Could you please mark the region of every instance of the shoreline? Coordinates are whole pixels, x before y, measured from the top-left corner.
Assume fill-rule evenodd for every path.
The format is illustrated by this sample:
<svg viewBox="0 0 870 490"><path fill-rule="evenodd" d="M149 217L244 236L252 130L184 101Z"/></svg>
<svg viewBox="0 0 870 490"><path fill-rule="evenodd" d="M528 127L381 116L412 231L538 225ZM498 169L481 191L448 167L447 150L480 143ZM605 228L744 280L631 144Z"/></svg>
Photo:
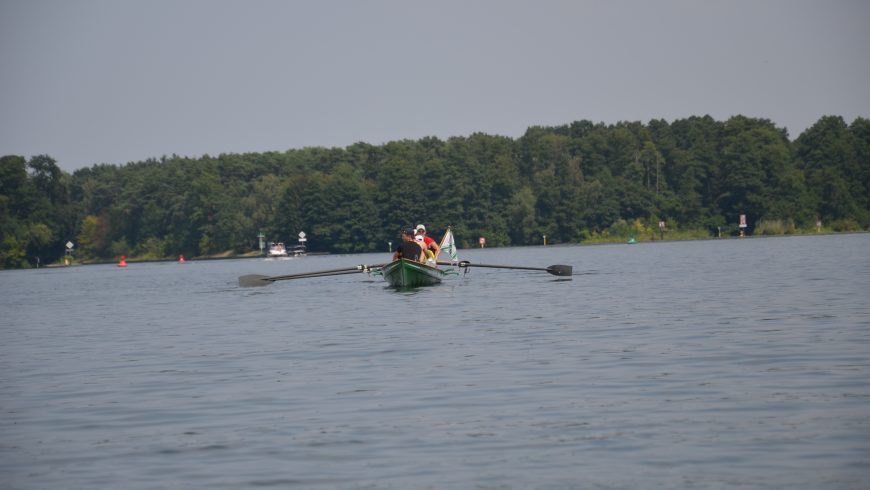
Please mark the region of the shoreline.
<svg viewBox="0 0 870 490"><path fill-rule="evenodd" d="M632 243L628 243L628 238L619 238L588 240L576 243L564 243L545 245L540 244L534 245L513 245L505 247L487 247L492 248L554 247L578 246L628 245L676 242L733 240L798 237L842 235L863 234L870 233L870 231L848 231L841 232L797 233L769 235L748 235L743 237L735 236L698 238L650 239L641 238ZM250 252L236 255L225 253L196 257L186 258L185 262L196 261L208 261L246 259L266 259L267 257L257 252ZM49 268L61 268L77 266L116 264L118 261L74 261L68 265L61 263L54 263L30 269ZM178 258L150 259L138 259L127 257L127 263L147 263L178 262ZM305 255L333 255L328 252L310 252ZM461 250L479 250L477 248L458 249Z"/></svg>

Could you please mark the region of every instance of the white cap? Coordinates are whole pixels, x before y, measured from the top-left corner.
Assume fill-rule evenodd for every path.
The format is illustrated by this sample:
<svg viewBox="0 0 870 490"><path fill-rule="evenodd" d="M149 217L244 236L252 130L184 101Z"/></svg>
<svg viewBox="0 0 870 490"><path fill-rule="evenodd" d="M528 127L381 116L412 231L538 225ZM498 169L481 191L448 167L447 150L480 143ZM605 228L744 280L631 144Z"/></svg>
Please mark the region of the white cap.
<svg viewBox="0 0 870 490"><path fill-rule="evenodd" d="M422 224L418 224L415 229L416 230L422 229L422 230L426 231L426 229L424 225Z"/></svg>

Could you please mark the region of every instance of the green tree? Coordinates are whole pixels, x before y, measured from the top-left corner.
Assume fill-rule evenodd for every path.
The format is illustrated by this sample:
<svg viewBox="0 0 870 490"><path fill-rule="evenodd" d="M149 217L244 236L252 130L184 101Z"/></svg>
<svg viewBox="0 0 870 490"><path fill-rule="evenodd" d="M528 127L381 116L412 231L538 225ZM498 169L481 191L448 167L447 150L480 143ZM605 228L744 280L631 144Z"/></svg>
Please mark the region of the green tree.
<svg viewBox="0 0 870 490"><path fill-rule="evenodd" d="M509 207L509 221L511 225L510 237L513 244L520 245L527 245L536 243L538 232L538 226L535 214L535 204L536 198L530 186L523 186L513 195Z"/></svg>
<svg viewBox="0 0 870 490"><path fill-rule="evenodd" d="M100 217L93 215L86 215L82 221L81 225L81 229L77 237L78 248L77 251L82 258L91 258L106 257L110 243L107 238L107 230L108 226L107 221L104 217Z"/></svg>
<svg viewBox="0 0 870 490"><path fill-rule="evenodd" d="M753 120L740 116L736 116L726 122L722 153L721 184L721 193L718 197L718 203L729 223L736 223L740 214L746 214L750 220L758 220L767 216L768 197L775 193L776 180L788 166L789 150L784 131L778 130L767 120Z"/></svg>
<svg viewBox="0 0 870 490"><path fill-rule="evenodd" d="M45 155L32 158L30 162L19 156L7 156L0 158L0 238L1 248L0 267L27 267L38 262L47 263L58 258L63 248L60 238L70 222L64 176L51 158Z"/></svg>
<svg viewBox="0 0 870 490"><path fill-rule="evenodd" d="M826 220L848 219L859 219L864 227L870 225L870 217L867 213L867 194L870 188L865 187L865 181L868 171L868 161L859 159L858 149L862 148L861 140L856 141L854 132L851 132L840 116L827 116L822 118L798 138L795 143L797 156L801 170L805 173L808 187L819 215ZM856 128L862 128L862 122L858 121ZM862 144L866 145L866 135Z"/></svg>

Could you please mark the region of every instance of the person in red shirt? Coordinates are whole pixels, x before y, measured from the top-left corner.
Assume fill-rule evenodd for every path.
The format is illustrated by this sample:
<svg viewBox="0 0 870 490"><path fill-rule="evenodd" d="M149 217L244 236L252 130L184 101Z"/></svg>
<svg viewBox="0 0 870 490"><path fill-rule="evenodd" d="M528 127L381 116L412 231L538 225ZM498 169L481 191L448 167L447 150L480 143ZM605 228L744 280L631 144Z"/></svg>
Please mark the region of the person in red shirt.
<svg viewBox="0 0 870 490"><path fill-rule="evenodd" d="M425 225L419 223L416 228L415 233L423 236L424 245L424 249L428 251L431 250L433 258L437 260L437 258L441 251L440 247L436 241L428 236L427 237Z"/></svg>

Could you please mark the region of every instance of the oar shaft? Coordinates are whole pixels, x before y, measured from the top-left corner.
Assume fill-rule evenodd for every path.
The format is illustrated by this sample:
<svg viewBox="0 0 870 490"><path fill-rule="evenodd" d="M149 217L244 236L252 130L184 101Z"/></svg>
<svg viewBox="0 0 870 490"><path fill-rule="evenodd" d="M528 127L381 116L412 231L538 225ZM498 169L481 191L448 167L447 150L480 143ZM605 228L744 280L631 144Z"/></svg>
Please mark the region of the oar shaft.
<svg viewBox="0 0 870 490"><path fill-rule="evenodd" d="M355 266L351 268L347 267L338 269L305 272L293 274L278 276L267 277L268 280L278 280L291 279L295 277L302 277L314 274L326 274L340 272L354 271L358 271L360 266Z"/></svg>
<svg viewBox="0 0 870 490"><path fill-rule="evenodd" d="M267 277L263 280L271 281L288 280L292 279L318 277L323 276L348 274L355 273L364 272L373 268L379 267L383 264L370 266L364 265L358 265L352 268L346 268L318 271L314 271L287 275Z"/></svg>
<svg viewBox="0 0 870 490"><path fill-rule="evenodd" d="M495 268L511 269L530 270L546 271L549 269L545 268L518 266L494 265L486 264L472 263L465 261L460 261L458 266L472 267ZM445 261L438 261L437 264L442 265L452 265L456 263Z"/></svg>
<svg viewBox="0 0 870 490"><path fill-rule="evenodd" d="M547 271L547 268L532 267L522 266L509 266L501 265L479 264L468 264L471 266L475 267L496 268L511 269L524 270L528 270Z"/></svg>
<svg viewBox="0 0 870 490"><path fill-rule="evenodd" d="M264 286L280 280L287 280L309 278L313 278L367 272L377 268L383 267L384 264L376 265L359 265L352 268L346 268L307 272L287 275L269 277L260 275L248 275L239 277L239 285L242 287L253 287Z"/></svg>
<svg viewBox="0 0 870 490"><path fill-rule="evenodd" d="M364 272L364 270L345 270L347 271L324 272L315 272L308 274L297 274L286 276L278 276L265 278L264 280L272 282L282 280L289 280L311 278L333 276L337 275L354 274Z"/></svg>
<svg viewBox="0 0 870 490"><path fill-rule="evenodd" d="M458 265L461 267L476 267L493 268L510 269L525 270L544 271L556 276L572 276L572 266L564 265L553 265L545 268L535 267L498 265L486 264L471 263L467 261L460 261ZM443 265L451 265L454 263L443 261L439 261L438 264Z"/></svg>

